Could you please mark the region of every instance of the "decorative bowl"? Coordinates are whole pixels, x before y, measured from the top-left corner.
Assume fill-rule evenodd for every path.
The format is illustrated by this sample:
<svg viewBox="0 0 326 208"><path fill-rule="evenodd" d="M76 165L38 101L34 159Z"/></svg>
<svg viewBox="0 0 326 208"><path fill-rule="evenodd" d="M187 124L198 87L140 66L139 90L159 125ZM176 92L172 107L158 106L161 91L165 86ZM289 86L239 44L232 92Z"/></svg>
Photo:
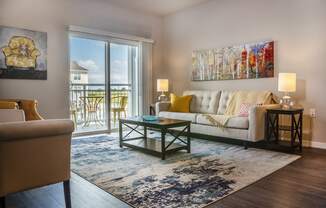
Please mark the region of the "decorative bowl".
<svg viewBox="0 0 326 208"><path fill-rule="evenodd" d="M158 117L156 116L149 115L145 115L141 117L144 119L142 120L149 121L157 121L158 119Z"/></svg>

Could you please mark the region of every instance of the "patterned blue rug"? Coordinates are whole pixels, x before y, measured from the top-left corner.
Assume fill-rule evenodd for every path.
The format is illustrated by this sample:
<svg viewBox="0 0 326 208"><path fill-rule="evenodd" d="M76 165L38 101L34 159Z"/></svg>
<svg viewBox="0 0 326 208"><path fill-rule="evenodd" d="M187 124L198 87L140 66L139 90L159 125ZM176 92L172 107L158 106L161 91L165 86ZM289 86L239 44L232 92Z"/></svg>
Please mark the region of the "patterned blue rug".
<svg viewBox="0 0 326 208"><path fill-rule="evenodd" d="M251 184L296 160L299 156L252 148L246 150L242 147L228 144L196 139L192 139L192 151L190 154L182 151L169 156L164 162L159 158L127 148L120 148L118 145L118 136L114 135L104 135L74 138L72 142L72 170L79 175L99 187L131 205L138 208L162 208L194 208L203 207Z"/></svg>

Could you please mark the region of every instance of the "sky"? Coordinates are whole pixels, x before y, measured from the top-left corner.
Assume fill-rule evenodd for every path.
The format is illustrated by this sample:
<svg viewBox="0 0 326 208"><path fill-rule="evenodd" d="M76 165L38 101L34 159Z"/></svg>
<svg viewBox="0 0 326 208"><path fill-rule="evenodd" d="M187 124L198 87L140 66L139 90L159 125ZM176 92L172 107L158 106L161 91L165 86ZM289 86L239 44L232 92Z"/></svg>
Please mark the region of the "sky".
<svg viewBox="0 0 326 208"><path fill-rule="evenodd" d="M105 84L105 46L106 42L102 41L95 40L75 37L70 37L70 57L71 61L75 61L81 66L88 69L88 75L89 83L98 84ZM110 72L111 84L128 84L128 45L111 44L110 47L111 73Z"/></svg>

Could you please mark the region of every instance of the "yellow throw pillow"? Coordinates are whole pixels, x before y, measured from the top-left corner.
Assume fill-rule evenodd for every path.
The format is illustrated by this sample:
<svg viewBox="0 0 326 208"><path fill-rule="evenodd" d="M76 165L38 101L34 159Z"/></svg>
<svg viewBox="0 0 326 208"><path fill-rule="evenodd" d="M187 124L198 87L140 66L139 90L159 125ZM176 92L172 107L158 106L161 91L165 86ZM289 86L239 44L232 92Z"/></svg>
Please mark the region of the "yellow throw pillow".
<svg viewBox="0 0 326 208"><path fill-rule="evenodd" d="M169 110L171 112L180 112L189 113L190 111L190 104L192 97L192 95L182 96L176 96L175 94L171 93L170 98L171 96L171 104Z"/></svg>
<svg viewBox="0 0 326 208"><path fill-rule="evenodd" d="M6 101L0 101L0 109L18 109L18 104L16 102Z"/></svg>

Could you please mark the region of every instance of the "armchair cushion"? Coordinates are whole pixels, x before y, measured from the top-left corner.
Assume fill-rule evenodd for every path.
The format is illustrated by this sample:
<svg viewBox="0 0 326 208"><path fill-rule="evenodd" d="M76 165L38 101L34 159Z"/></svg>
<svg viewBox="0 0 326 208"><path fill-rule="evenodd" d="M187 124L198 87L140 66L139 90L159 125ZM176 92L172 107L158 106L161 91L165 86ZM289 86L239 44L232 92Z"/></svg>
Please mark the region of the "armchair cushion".
<svg viewBox="0 0 326 208"><path fill-rule="evenodd" d="M18 105L17 102L9 101L0 101L0 109L18 109Z"/></svg>
<svg viewBox="0 0 326 208"><path fill-rule="evenodd" d="M71 134L74 129L74 123L70 120L63 119L43 120L21 122L16 122L0 123L0 142L3 141L19 140L37 138L49 136L54 136L67 134Z"/></svg>
<svg viewBox="0 0 326 208"><path fill-rule="evenodd" d="M15 109L0 109L0 123L7 122L14 122L25 121L25 115L23 110Z"/></svg>

